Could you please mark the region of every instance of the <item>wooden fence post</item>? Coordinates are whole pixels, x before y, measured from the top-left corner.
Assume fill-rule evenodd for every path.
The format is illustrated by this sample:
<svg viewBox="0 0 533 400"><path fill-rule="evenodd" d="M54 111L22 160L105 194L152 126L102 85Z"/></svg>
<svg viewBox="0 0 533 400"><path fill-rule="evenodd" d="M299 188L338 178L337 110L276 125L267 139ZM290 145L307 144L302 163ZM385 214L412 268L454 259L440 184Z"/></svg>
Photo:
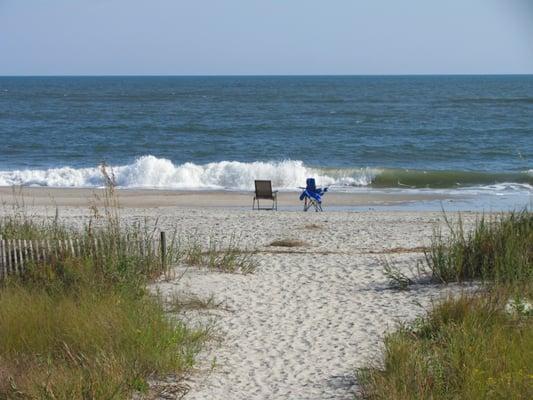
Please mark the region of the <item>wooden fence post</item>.
<svg viewBox="0 0 533 400"><path fill-rule="evenodd" d="M160 245L161 259L162 269L165 270L166 268L166 235L164 231L161 231L160 234Z"/></svg>
<svg viewBox="0 0 533 400"><path fill-rule="evenodd" d="M2 280L7 274L7 267L5 259L5 247L3 238L0 234L0 280Z"/></svg>
<svg viewBox="0 0 533 400"><path fill-rule="evenodd" d="M31 264L31 261L29 257L28 246L27 240L25 238L23 241L24 255L24 259L26 267L27 268L29 261Z"/></svg>
<svg viewBox="0 0 533 400"><path fill-rule="evenodd" d="M23 243L22 239L18 239L18 245L20 265L18 273L19 273L19 275L23 272L25 267L24 266L25 262L23 252Z"/></svg>
<svg viewBox="0 0 533 400"><path fill-rule="evenodd" d="M11 239L7 240L7 238L4 242L6 247L6 270L8 273L12 273L13 271L13 263L11 251Z"/></svg>
<svg viewBox="0 0 533 400"><path fill-rule="evenodd" d="M44 239L41 239L41 247L42 257L42 261L45 262L47 261L47 254L45 248L46 248L46 244Z"/></svg>
<svg viewBox="0 0 533 400"><path fill-rule="evenodd" d="M0 236L0 281L11 274L23 274L29 265L35 265L41 262L45 263L52 260L67 256L73 257L92 256L97 263L101 262L106 249L106 243L101 239L94 237L85 241L69 238L64 240L58 239L54 240L44 239L5 239ZM149 239L143 239L139 240L130 238L124 243L117 243L125 253L134 252L142 257L153 260L157 258L159 253L161 269L165 270L168 266L168 255L166 232L161 231L159 239L153 236ZM119 252L119 248L115 247L115 251Z"/></svg>
<svg viewBox="0 0 533 400"><path fill-rule="evenodd" d="M10 242L11 248L10 253L10 257L11 257L13 261L12 266L12 272L17 273L19 268L18 265L18 256L17 252L16 239L11 239Z"/></svg>

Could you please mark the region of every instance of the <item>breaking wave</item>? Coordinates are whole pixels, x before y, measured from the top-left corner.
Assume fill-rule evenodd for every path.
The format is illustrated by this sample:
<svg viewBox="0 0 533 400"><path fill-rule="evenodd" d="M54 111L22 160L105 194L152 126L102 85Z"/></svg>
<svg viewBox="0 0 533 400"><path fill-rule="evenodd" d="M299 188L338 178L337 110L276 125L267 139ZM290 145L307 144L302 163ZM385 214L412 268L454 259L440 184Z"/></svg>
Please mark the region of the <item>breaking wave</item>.
<svg viewBox="0 0 533 400"><path fill-rule="evenodd" d="M274 187L282 189L294 189L304 184L307 177L314 176L321 185L339 184L353 186L369 186L375 174L370 170L333 172L329 176L324 170L311 168L304 165L302 161L258 162L245 163L234 161L223 161L201 165L190 163L175 165L169 160L148 155L139 158L132 164L120 166L113 166L108 169L114 174L116 183L119 187L130 188L205 189L223 189L246 190L252 189L255 178L272 180ZM0 171L0 186L22 185L33 186L68 187L103 187L102 173L99 167L83 168L62 167L43 170L24 170Z"/></svg>
<svg viewBox="0 0 533 400"><path fill-rule="evenodd" d="M488 186L506 183L528 189L533 188L533 176L531 171L512 173L500 173L457 171L430 171L395 169L353 168L319 168L307 166L301 161L289 160L273 162L256 162L220 161L201 165L192 163L176 165L167 159L147 155L139 158L132 164L109 167L119 188L209 189L251 190L255 179L264 179L271 180L275 188L283 190L293 190L305 184L306 177L315 177L320 186L339 186L347 189L355 187L402 188L457 188L477 186ZM60 187L103 187L102 173L99 166L89 168L76 168L66 167L37 170L22 170L0 171L0 186L10 186L14 185Z"/></svg>

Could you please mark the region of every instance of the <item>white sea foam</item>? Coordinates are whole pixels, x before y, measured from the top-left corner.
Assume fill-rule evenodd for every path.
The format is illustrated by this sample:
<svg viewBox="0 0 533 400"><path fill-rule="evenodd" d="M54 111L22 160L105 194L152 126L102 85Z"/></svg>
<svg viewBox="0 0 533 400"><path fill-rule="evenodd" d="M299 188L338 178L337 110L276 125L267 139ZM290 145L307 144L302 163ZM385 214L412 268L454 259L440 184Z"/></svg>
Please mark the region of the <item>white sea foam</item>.
<svg viewBox="0 0 533 400"><path fill-rule="evenodd" d="M314 176L319 186L334 186L337 191L351 191L357 188L367 188L383 173L393 174L397 171L368 168L316 168L305 165L302 161L292 160L265 162L251 162L225 161L202 164L187 163L176 165L167 159L147 155L139 158L131 164L109 167L109 171L113 173L118 186L124 188L199 189L251 190L255 179L271 180L274 187L280 190L293 190L305 185L306 178ZM99 166L88 168L74 168L66 166L59 168L0 171L0 186L22 185L27 186L69 187L103 187L103 177ZM473 185L460 189L455 187L442 190L450 193L456 191L464 193L465 190L485 192L489 191L500 193L531 191L533 187L527 183L508 183ZM389 179L390 183L389 188L408 189L393 185L396 179ZM404 170L398 170L398 174L404 174Z"/></svg>
<svg viewBox="0 0 533 400"><path fill-rule="evenodd" d="M306 166L302 161L256 162L246 163L234 161L222 161L201 165L190 163L175 165L169 160L148 155L138 158L133 164L110 167L119 187L130 188L206 189L222 189L245 190L253 189L254 179L264 179L271 180L275 188L283 190L295 189L305 184L306 177L315 177L319 185L368 186L378 171L370 169L317 169ZM43 170L24 170L0 171L0 186L22 185L60 187L99 187L103 185L102 175L99 167L81 168L62 167Z"/></svg>

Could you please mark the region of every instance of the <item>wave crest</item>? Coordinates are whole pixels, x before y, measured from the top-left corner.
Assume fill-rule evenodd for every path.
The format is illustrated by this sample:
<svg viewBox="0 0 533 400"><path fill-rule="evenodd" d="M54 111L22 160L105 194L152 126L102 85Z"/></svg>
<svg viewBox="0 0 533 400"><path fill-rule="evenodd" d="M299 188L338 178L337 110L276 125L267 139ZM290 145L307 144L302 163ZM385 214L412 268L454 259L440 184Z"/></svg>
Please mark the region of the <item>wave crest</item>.
<svg viewBox="0 0 533 400"><path fill-rule="evenodd" d="M123 188L157 188L193 190L200 189L253 190L254 180L259 179L271 180L274 187L281 190L294 190L304 185L307 177L314 177L320 186L364 187L371 186L375 188L429 188L436 189L478 187L498 187L502 188L501 184L519 185L523 189L530 189L533 184L532 170L519 172L488 172L392 169L352 168L317 168L306 166L302 161L292 160L265 162L254 162L222 161L200 165L189 162L178 165L167 159L147 155L139 158L132 164L108 167L114 175L117 185ZM24 185L29 186L74 187L102 187L104 183L99 167L87 168L62 167L43 170L28 170L0 171L0 186Z"/></svg>
<svg viewBox="0 0 533 400"><path fill-rule="evenodd" d="M325 170L306 167L302 161L256 162L246 163L235 161L223 161L200 165L188 162L180 165L174 165L170 160L149 155L138 158L133 164L110 167L118 186L126 188L209 189L252 190L254 179L263 179L272 180L274 187L281 189L294 189L305 184L306 178L313 176L321 186L336 184L354 186L363 186L370 185L375 175L374 171L367 169ZM75 169L68 167L43 170L26 170L0 171L0 186L22 185L62 187L100 187L104 184L99 167Z"/></svg>

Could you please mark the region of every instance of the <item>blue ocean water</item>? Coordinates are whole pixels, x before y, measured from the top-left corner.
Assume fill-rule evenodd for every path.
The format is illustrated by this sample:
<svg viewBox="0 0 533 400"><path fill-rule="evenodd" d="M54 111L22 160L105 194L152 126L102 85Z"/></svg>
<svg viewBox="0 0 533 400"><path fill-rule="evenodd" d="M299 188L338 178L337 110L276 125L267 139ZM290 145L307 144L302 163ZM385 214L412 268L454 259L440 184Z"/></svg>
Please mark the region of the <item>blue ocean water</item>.
<svg viewBox="0 0 533 400"><path fill-rule="evenodd" d="M120 186L189 189L249 189L257 178L272 179L277 187L290 190L302 185L307 176L315 176L320 183L342 190L383 188L452 190L473 189L530 192L533 186L533 76L366 76L292 77L0 77L0 185L14 184L69 187L102 185L98 165L104 162L112 167Z"/></svg>

